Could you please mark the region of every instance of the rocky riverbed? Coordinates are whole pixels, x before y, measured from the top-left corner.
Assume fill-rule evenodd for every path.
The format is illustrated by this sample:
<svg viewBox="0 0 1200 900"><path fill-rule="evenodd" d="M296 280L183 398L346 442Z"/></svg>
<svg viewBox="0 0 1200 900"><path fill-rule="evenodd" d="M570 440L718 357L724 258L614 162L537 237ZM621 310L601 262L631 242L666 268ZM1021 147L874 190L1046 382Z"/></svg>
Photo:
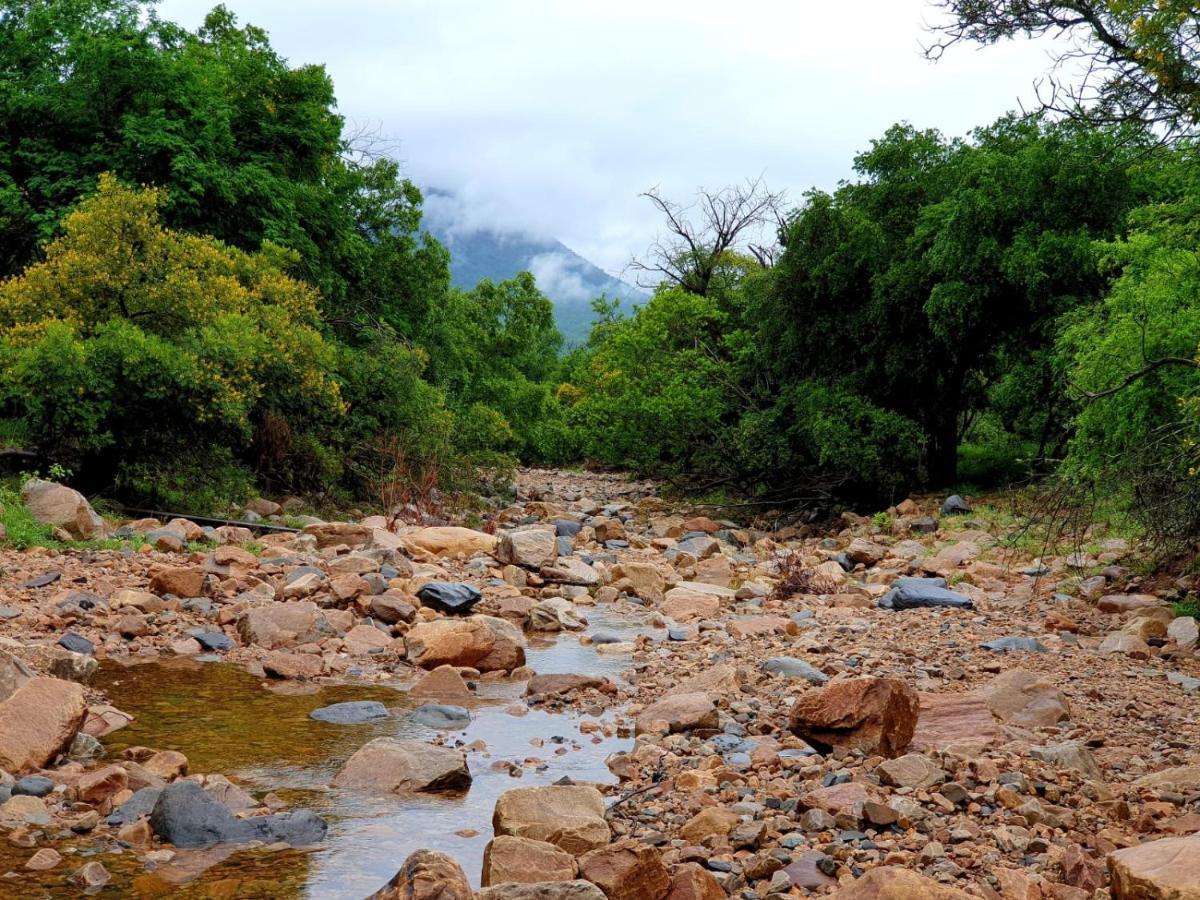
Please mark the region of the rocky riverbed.
<svg viewBox="0 0 1200 900"><path fill-rule="evenodd" d="M952 498L913 498L877 518L846 515L830 530L758 529L670 507L651 485L604 474L524 471L515 502L471 528L371 517L355 522L314 522L297 533L255 535L237 526L206 530L187 520L124 523L146 539L137 550L0 552L0 896L392 897L431 900L681 900L796 897L1063 900L1200 897L1200 680L1196 620L1175 616L1168 599L1191 586L1135 574L1136 549L1113 539L1040 560L1013 546L1011 527ZM68 531L109 529L65 489L39 488L40 512Z"/></svg>

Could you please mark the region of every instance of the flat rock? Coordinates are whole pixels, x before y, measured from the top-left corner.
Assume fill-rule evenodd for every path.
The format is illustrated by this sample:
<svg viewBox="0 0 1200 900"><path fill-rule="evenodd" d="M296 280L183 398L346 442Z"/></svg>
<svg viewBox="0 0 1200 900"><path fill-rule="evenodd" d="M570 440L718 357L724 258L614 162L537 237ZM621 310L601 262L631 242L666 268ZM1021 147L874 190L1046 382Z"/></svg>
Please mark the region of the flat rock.
<svg viewBox="0 0 1200 900"><path fill-rule="evenodd" d="M246 843L252 841L271 843L286 843L292 846L310 846L323 840L327 830L325 821L308 809L270 816L239 819L228 809L214 799L197 783L190 781L179 781L162 789L150 815L150 826L159 838L178 847L202 847L225 843Z"/></svg>
<svg viewBox="0 0 1200 900"><path fill-rule="evenodd" d="M581 880L528 884L510 883L484 888L475 894L475 900L608 900L600 888L590 882Z"/></svg>
<svg viewBox="0 0 1200 900"><path fill-rule="evenodd" d="M310 712L309 717L314 720L328 723L344 725L358 724L388 718L389 712L383 704L377 701L347 701L319 708Z"/></svg>
<svg viewBox="0 0 1200 900"><path fill-rule="evenodd" d="M460 667L474 667L488 656L495 647L496 640L491 629L484 623L470 619L450 619L419 623L412 627L405 636L406 658L411 663L425 669L435 669L444 665Z"/></svg>
<svg viewBox="0 0 1200 900"><path fill-rule="evenodd" d="M1111 878L1111 889L1114 900L1200 900L1200 833L1183 837L1167 837L1111 853L1108 857L1108 867Z"/></svg>
<svg viewBox="0 0 1200 900"><path fill-rule="evenodd" d="M945 578L928 578L903 577L895 579L891 590L878 602L881 608L896 610L903 610L923 608L942 608L973 609L973 602L967 597L948 589Z"/></svg>
<svg viewBox="0 0 1200 900"><path fill-rule="evenodd" d="M675 733L701 729L716 729L719 725L719 713L714 703L704 691L668 696L648 706L636 717L635 730L637 734L654 733Z"/></svg>
<svg viewBox="0 0 1200 900"><path fill-rule="evenodd" d="M611 832L605 817L604 798L595 788L581 785L551 785L509 789L498 798L493 815L493 827L497 835L512 835L550 843L571 854L578 855L609 843Z"/></svg>
<svg viewBox="0 0 1200 900"><path fill-rule="evenodd" d="M484 851L481 883L484 887L508 883L526 883L570 881L578 876L578 867L574 856L549 843L510 835L501 835L490 841Z"/></svg>
<svg viewBox="0 0 1200 900"><path fill-rule="evenodd" d="M941 884L917 872L898 866L885 866L869 870L861 877L840 888L830 896L832 900L970 900L969 896L958 889Z"/></svg>
<svg viewBox="0 0 1200 900"><path fill-rule="evenodd" d="M408 795L420 793L462 791L470 787L471 777L464 752L419 741L380 737L369 742L353 754L332 782L335 787Z"/></svg>
<svg viewBox="0 0 1200 900"><path fill-rule="evenodd" d="M25 682L0 703L0 769L19 773L43 767L68 747L83 724L87 711L83 688L75 683L53 678L37 677Z"/></svg>
<svg viewBox="0 0 1200 900"><path fill-rule="evenodd" d="M978 691L991 711L1001 722L1027 728L1036 728L1054 725L1070 718L1070 710L1066 698L1057 687L1043 676L1020 669L1014 669L999 675Z"/></svg>
<svg viewBox="0 0 1200 900"><path fill-rule="evenodd" d="M771 674L778 674L788 678L799 678L817 685L825 684L830 679L827 675L803 660L787 657L775 657L767 660L762 664L762 671Z"/></svg>
<svg viewBox="0 0 1200 900"><path fill-rule="evenodd" d="M412 720L427 727L442 730L457 730L464 729L469 726L471 719L470 713L465 707L443 704L424 704L411 711Z"/></svg>
<svg viewBox="0 0 1200 900"><path fill-rule="evenodd" d="M599 886L609 900L662 900L670 889L670 877L658 849L634 840L627 840L593 850L580 857L579 867L582 877Z"/></svg>
<svg viewBox="0 0 1200 900"><path fill-rule="evenodd" d="M401 534L402 541L411 547L439 556L470 556L480 552L490 554L496 551L497 538L493 535L467 528L454 526L441 526L418 529Z"/></svg>

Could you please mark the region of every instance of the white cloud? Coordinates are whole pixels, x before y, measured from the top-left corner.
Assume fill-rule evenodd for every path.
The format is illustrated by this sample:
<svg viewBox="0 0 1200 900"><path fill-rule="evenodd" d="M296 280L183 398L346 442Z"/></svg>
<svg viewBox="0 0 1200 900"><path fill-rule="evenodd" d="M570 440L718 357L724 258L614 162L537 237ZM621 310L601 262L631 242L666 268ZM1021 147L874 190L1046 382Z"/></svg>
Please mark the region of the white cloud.
<svg viewBox="0 0 1200 900"><path fill-rule="evenodd" d="M992 120L1032 95L1031 83L1048 67L1044 49L1017 41L981 51L959 46L936 66L921 57L922 18L933 14L926 0L846 0L836 5L747 0L735 5L676 0L506 0L494 3L463 0L229 0L238 17L268 29L275 47L294 62L325 62L336 82L342 113L397 139L407 172L419 182L453 189L464 205L459 221L552 235L609 271L618 271L653 238L658 222L638 193L657 184L670 195L687 197L699 186L717 187L757 174L796 197L811 186L830 188L851 174L852 156L899 119L957 134ZM162 0L159 13L193 27L212 0Z"/></svg>
<svg viewBox="0 0 1200 900"><path fill-rule="evenodd" d="M529 270L534 276L542 292L559 302L578 303L589 303L595 295L595 289L586 284L576 261L560 252L549 252L533 256L529 261Z"/></svg>

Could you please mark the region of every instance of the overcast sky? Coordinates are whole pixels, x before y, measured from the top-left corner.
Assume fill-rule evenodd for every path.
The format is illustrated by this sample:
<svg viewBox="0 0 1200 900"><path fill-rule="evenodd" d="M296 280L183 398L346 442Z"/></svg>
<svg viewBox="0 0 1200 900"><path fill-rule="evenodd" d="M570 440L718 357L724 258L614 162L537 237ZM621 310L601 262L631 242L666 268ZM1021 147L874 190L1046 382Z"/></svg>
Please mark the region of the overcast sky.
<svg viewBox="0 0 1200 900"><path fill-rule="evenodd" d="M1033 81L1047 69L1046 48L1021 41L991 48L958 47L936 66L922 58L923 23L935 14L927 0L841 0L831 3L742 0L734 3L681 0L226 0L241 20L266 28L276 49L294 63L324 62L335 81L341 111L354 125L377 129L395 141L407 174L419 183L455 190L477 222L552 236L614 273L654 238L658 222L638 192L658 184L669 195L686 199L700 186L716 187L761 173L772 189L786 189L794 199L811 186L830 188L851 175L852 157L896 120L959 135L1031 99ZM162 0L159 14L192 27L199 25L212 0Z"/></svg>

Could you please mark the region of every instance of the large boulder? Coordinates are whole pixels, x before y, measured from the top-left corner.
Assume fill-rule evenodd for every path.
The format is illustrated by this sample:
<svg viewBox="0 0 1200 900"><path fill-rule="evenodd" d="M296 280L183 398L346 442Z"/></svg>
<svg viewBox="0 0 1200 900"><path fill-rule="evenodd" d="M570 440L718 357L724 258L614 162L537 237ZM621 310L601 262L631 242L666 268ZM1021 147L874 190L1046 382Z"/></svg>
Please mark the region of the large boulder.
<svg viewBox="0 0 1200 900"><path fill-rule="evenodd" d="M22 501L33 518L40 524L61 528L76 540L91 540L106 537L109 530L105 522L92 508L82 494L64 485L34 478L27 481L22 488Z"/></svg>
<svg viewBox="0 0 1200 900"><path fill-rule="evenodd" d="M551 565L557 557L557 540L554 532L538 528L528 528L504 532L500 535L497 547L497 558L500 562L535 569Z"/></svg>
<svg viewBox="0 0 1200 900"><path fill-rule="evenodd" d="M1200 900L1200 832L1182 837L1168 837L1113 852L1108 857L1108 867L1111 878L1111 889L1113 900Z"/></svg>
<svg viewBox="0 0 1200 900"><path fill-rule="evenodd" d="M658 849L634 840L626 840L588 852L579 859L580 874L587 880L599 886L609 900L662 900L670 889L670 877Z"/></svg>
<svg viewBox="0 0 1200 900"><path fill-rule="evenodd" d="M574 856L547 842L509 835L502 835L494 838L484 850L481 883L484 887L506 883L530 883L574 880L578 874L578 867Z"/></svg>
<svg viewBox="0 0 1200 900"><path fill-rule="evenodd" d="M955 888L943 885L917 872L898 866L885 866L869 870L861 877L842 887L830 896L830 900L970 900L967 894Z"/></svg>
<svg viewBox="0 0 1200 900"><path fill-rule="evenodd" d="M285 843L295 846L310 846L323 840L328 829L324 820L310 810L301 810L269 816L240 819L193 781L178 781L162 789L150 814L149 826L161 840L183 848L202 847L225 843L247 843L253 841L268 843Z"/></svg>
<svg viewBox="0 0 1200 900"><path fill-rule="evenodd" d="M637 596L648 603L656 604L662 602L666 588L666 579L660 570L655 566L649 563L626 562L614 567L613 576L617 581L623 579L628 581L629 587Z"/></svg>
<svg viewBox="0 0 1200 900"><path fill-rule="evenodd" d="M507 791L498 798L493 815L493 827L497 835L512 835L550 843L571 854L578 855L609 843L612 834L606 820L603 797L596 788L580 785L551 785L547 786L517 788Z"/></svg>
<svg viewBox="0 0 1200 900"><path fill-rule="evenodd" d="M254 644L269 650L294 646L317 641L334 634L334 629L320 608L311 601L275 602L245 610L237 620L238 633L246 644Z"/></svg>
<svg viewBox="0 0 1200 900"><path fill-rule="evenodd" d="M488 654L477 662L474 667L483 672L501 671L510 672L524 665L526 660L525 650L526 640L521 630L508 620L490 616L476 615L471 620L481 624L491 632L494 642L492 649Z"/></svg>
<svg viewBox="0 0 1200 900"><path fill-rule="evenodd" d="M1000 674L978 692L994 715L1003 723L1028 728L1052 726L1071 717L1066 697L1049 681L1042 675L1019 669L1015 669Z"/></svg>
<svg viewBox="0 0 1200 900"><path fill-rule="evenodd" d="M402 539L409 547L432 554L442 556L472 555L476 553L494 553L497 541L494 535L462 527L445 526L424 528L408 532L402 535Z"/></svg>
<svg viewBox="0 0 1200 900"><path fill-rule="evenodd" d="M605 894L596 885L584 880L532 883L528 884L510 883L484 888L475 894L475 900L606 900Z"/></svg>
<svg viewBox="0 0 1200 900"><path fill-rule="evenodd" d="M470 787L471 779L465 755L462 751L417 741L380 737L369 742L352 755L333 781L333 786L405 795L420 793L461 791Z"/></svg>
<svg viewBox="0 0 1200 900"><path fill-rule="evenodd" d="M0 703L0 770L19 773L43 767L69 746L83 724L87 711L83 688L79 684L54 678L36 677L23 682L7 699Z"/></svg>
<svg viewBox="0 0 1200 900"><path fill-rule="evenodd" d="M405 634L406 657L409 662L425 669L434 669L444 665L463 667L473 667L488 657L496 647L496 638L492 630L486 624L475 619L451 619L420 623L414 626Z"/></svg>
<svg viewBox="0 0 1200 900"><path fill-rule="evenodd" d="M822 688L811 690L797 698L790 712L791 731L819 749L855 749L892 758L903 753L912 739L919 712L918 694L905 682L891 678L863 677L834 682Z"/></svg>
<svg viewBox="0 0 1200 900"><path fill-rule="evenodd" d="M464 872L455 860L445 853L423 849L414 852L407 858L388 884L370 896L367 900L472 900L474 895Z"/></svg>

